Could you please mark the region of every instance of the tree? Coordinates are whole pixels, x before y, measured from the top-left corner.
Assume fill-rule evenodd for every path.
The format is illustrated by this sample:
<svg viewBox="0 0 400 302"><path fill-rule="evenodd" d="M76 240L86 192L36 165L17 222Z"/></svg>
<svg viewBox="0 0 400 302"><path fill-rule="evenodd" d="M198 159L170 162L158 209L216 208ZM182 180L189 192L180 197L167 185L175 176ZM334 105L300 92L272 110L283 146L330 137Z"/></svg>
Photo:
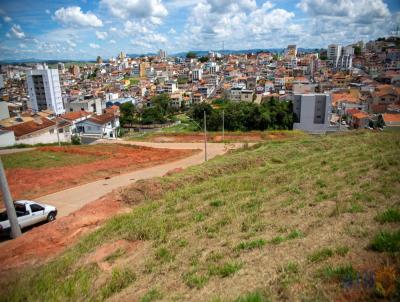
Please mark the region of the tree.
<svg viewBox="0 0 400 302"><path fill-rule="evenodd" d="M186 58L192 59L197 57L195 52L191 51L190 51L186 54Z"/></svg>
<svg viewBox="0 0 400 302"><path fill-rule="evenodd" d="M356 56L360 56L361 54L361 47L357 46L354 47L354 52Z"/></svg>
<svg viewBox="0 0 400 302"><path fill-rule="evenodd" d="M209 61L209 57L205 56L203 56L199 58L199 61L202 63L208 62Z"/></svg>
<svg viewBox="0 0 400 302"><path fill-rule="evenodd" d="M161 124L166 122L166 120L159 107L151 107L144 109L144 110L142 114L142 123L145 124Z"/></svg>
<svg viewBox="0 0 400 302"><path fill-rule="evenodd" d="M120 105L120 112L121 114L120 121L122 125L128 124L132 124L135 120L136 108L131 102L127 102Z"/></svg>

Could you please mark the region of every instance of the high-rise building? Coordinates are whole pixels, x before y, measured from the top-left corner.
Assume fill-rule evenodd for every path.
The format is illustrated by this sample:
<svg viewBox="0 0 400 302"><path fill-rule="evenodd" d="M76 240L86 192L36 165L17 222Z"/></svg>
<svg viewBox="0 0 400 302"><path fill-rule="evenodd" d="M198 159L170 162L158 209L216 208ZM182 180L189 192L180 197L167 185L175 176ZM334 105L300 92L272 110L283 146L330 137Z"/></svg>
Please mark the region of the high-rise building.
<svg viewBox="0 0 400 302"><path fill-rule="evenodd" d="M192 70L192 81L198 81L202 80L202 73L203 73L202 69L196 69Z"/></svg>
<svg viewBox="0 0 400 302"><path fill-rule="evenodd" d="M159 52L159 56L161 60L165 60L167 57L167 52L165 50L161 50L160 48Z"/></svg>
<svg viewBox="0 0 400 302"><path fill-rule="evenodd" d="M57 69L48 69L47 66L40 67L42 68L32 70L28 72L27 77L28 91L30 99L28 106L35 112L43 110L52 110L56 115L65 113L64 107L61 94L61 88L59 78L59 74Z"/></svg>
<svg viewBox="0 0 400 302"><path fill-rule="evenodd" d="M141 62L139 65L139 73L140 77L146 77L147 75L148 70L150 67L150 63L148 62Z"/></svg>
<svg viewBox="0 0 400 302"><path fill-rule="evenodd" d="M342 46L337 44L332 44L328 46L327 55L328 60L331 62L334 67L336 67L340 56L341 56L342 52Z"/></svg>
<svg viewBox="0 0 400 302"><path fill-rule="evenodd" d="M330 130L331 106L331 98L329 94L296 94L293 98L293 111L295 115L295 119L294 123L293 128L311 132L314 133L325 132Z"/></svg>

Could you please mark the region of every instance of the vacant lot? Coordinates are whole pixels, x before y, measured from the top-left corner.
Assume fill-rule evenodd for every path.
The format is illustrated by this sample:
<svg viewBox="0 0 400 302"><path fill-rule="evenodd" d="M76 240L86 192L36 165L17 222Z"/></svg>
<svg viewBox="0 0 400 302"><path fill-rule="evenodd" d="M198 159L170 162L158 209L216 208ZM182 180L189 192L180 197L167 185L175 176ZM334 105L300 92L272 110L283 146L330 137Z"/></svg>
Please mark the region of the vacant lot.
<svg viewBox="0 0 400 302"><path fill-rule="evenodd" d="M304 136L304 133L299 131L252 131L250 132L225 132L224 136L222 136L222 132L211 132L207 133L207 140L210 142L254 142L281 139L289 139ZM161 132L153 132L145 134L141 136L131 137L130 139L134 140L154 142L203 142L204 140L204 133L200 132L193 132L179 131L175 132L166 128Z"/></svg>
<svg viewBox="0 0 400 302"><path fill-rule="evenodd" d="M118 301L153 301L161 299L169 301L367 301L384 297L399 300L400 236L400 170L399 163L400 135L396 133L374 133L361 131L347 134L274 141L264 143L256 148L241 150L167 177L137 183L123 191L123 201L132 207L132 212L117 216L95 231L87 235L71 248L51 262L34 269L27 267L22 271L16 271L0 282L0 295L7 301L34 301L51 300L70 301L87 300L102 301L111 297Z"/></svg>
<svg viewBox="0 0 400 302"><path fill-rule="evenodd" d="M33 151L11 154L2 156L12 194L15 199L28 198L34 198L98 179L158 164L176 160L188 156L194 152L190 150L155 149L151 148L112 144L113 145L101 144L103 145L83 146L41 147Z"/></svg>

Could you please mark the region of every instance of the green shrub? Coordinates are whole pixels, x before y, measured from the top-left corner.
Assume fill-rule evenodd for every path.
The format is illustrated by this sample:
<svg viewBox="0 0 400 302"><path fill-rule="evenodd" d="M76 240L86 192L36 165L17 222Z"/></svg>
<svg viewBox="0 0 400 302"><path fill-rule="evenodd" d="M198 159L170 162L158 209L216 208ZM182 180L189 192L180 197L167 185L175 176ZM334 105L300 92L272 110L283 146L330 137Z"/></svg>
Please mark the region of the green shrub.
<svg viewBox="0 0 400 302"><path fill-rule="evenodd" d="M375 220L383 224L384 223L400 222L400 212L399 210L394 208L391 208L379 214L375 217Z"/></svg>
<svg viewBox="0 0 400 302"><path fill-rule="evenodd" d="M263 239L259 239L251 241L243 242L242 242L236 246L235 250L251 250L257 248L261 249L266 243L267 242Z"/></svg>
<svg viewBox="0 0 400 302"><path fill-rule="evenodd" d="M372 241L370 245L371 249L375 251L382 252L396 252L400 251L400 230L394 232L382 231L375 236Z"/></svg>

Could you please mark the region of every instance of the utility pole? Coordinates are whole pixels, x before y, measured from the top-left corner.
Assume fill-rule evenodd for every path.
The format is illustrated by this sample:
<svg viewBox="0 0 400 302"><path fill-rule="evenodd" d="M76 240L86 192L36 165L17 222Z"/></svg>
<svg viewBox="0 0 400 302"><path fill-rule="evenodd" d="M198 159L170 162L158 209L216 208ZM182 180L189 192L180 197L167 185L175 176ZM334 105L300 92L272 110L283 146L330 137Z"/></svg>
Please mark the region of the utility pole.
<svg viewBox="0 0 400 302"><path fill-rule="evenodd" d="M59 122L57 116L56 118L56 130L58 142L58 146L61 146L59 134L59 128L58 130Z"/></svg>
<svg viewBox="0 0 400 302"><path fill-rule="evenodd" d="M224 110L222 110L222 140L224 143Z"/></svg>
<svg viewBox="0 0 400 302"><path fill-rule="evenodd" d="M8 184L3 165L1 158L0 159L0 181L1 189L3 194L3 198L7 213L8 218L10 223L11 231L11 237L14 238L21 236L21 230L19 225L18 222L10 191L9 190Z"/></svg>
<svg viewBox="0 0 400 302"><path fill-rule="evenodd" d="M205 161L207 161L207 135L206 120L206 112L204 109L204 141L205 147L204 145L205 151L204 149L205 154L204 152L205 157Z"/></svg>

